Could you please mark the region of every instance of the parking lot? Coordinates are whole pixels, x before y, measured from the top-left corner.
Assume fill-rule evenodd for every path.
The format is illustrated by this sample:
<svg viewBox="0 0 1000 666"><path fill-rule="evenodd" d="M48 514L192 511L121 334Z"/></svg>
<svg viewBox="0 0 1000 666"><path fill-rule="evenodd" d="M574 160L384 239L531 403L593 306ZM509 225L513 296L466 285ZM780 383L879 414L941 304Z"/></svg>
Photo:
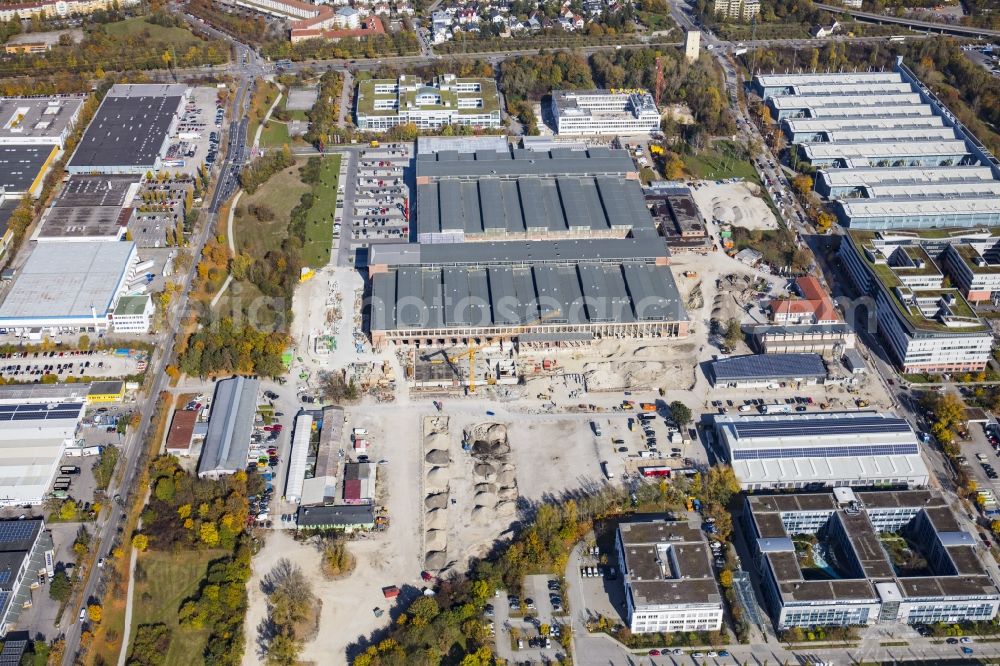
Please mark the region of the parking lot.
<svg viewBox="0 0 1000 666"><path fill-rule="evenodd" d="M204 163L210 167L217 157L219 136L221 132L224 110L218 99L218 92L217 88L195 87L184 109L182 117L176 132L169 139L170 143L163 164L171 172L195 176L199 167Z"/></svg>
<svg viewBox="0 0 1000 666"><path fill-rule="evenodd" d="M641 474L643 469L649 470L661 466L676 468L694 468L705 464L704 450L697 441L697 433L687 428L681 429L671 419L649 412L629 414L626 418L594 418L591 422L591 428L597 441L598 448L608 465L608 470L613 478L621 474Z"/></svg>
<svg viewBox="0 0 1000 666"><path fill-rule="evenodd" d="M0 377L22 383L38 382L47 376L55 376L60 382L70 377L123 377L141 372L145 369L146 364L145 355L125 356L118 356L105 351L98 352L84 351L50 351L46 352L17 352L0 354Z"/></svg>
<svg viewBox="0 0 1000 666"><path fill-rule="evenodd" d="M356 198L354 202L352 236L356 240L383 239L407 240L409 236L408 212L411 199L404 171L409 167L412 147L408 144L388 144L377 148L360 151L357 172Z"/></svg>
<svg viewBox="0 0 1000 666"><path fill-rule="evenodd" d="M500 632L496 639L499 654L507 656L509 647L509 659L513 664L525 661L530 663L560 661L564 655L564 650L559 641L564 624L569 624L563 609L561 583L556 577L545 575L532 575L525 578L523 588L523 598L515 594L496 597L494 603L486 607L487 626L494 632L499 626Z"/></svg>

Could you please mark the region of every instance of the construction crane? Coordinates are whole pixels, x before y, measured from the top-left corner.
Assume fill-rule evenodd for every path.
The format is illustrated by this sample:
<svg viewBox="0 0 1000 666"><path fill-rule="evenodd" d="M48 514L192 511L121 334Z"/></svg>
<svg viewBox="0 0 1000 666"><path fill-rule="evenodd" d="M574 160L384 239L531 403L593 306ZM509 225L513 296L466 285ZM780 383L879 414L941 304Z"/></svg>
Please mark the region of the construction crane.
<svg viewBox="0 0 1000 666"><path fill-rule="evenodd" d="M475 393L476 389L475 377L476 371L475 365L476 355L480 348L478 345L470 344L467 350L453 357L448 357L448 362L454 367L455 362L464 358L469 358L469 393Z"/></svg>
<svg viewBox="0 0 1000 666"><path fill-rule="evenodd" d="M424 355L421 359L435 364L447 362L456 376L461 377L460 369L455 365L457 361L468 358L469 362L469 384L468 389L471 394L476 392L476 370L475 363L477 354L483 347L474 343L469 343L468 349L454 356L449 356L445 350L441 349L432 354ZM559 311L549 311L530 322L512 329L511 333L516 335L551 318L559 315ZM432 359L432 356L442 355L443 359Z"/></svg>

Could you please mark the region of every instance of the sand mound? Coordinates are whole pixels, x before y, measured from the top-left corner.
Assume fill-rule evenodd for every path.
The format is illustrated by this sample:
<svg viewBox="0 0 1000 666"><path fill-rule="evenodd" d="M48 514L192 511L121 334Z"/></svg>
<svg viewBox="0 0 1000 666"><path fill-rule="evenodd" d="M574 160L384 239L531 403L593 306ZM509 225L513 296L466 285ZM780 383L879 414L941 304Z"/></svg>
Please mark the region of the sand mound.
<svg viewBox="0 0 1000 666"><path fill-rule="evenodd" d="M447 434L442 432L431 432L425 439L425 448L430 449L445 449L449 448L449 438Z"/></svg>
<svg viewBox="0 0 1000 666"><path fill-rule="evenodd" d="M485 478L490 476L494 474L496 470L492 465L485 463L479 463L475 465L473 472L478 476Z"/></svg>
<svg viewBox="0 0 1000 666"><path fill-rule="evenodd" d="M473 522L478 525L488 525L494 518L494 511L488 507L478 506L472 510L471 515Z"/></svg>
<svg viewBox="0 0 1000 666"><path fill-rule="evenodd" d="M476 505L487 505L493 503L495 496L491 493L483 492L481 493L477 493L474 497L474 501Z"/></svg>
<svg viewBox="0 0 1000 666"><path fill-rule="evenodd" d="M445 551L439 550L427 551L425 558L425 569L432 570L439 570L444 568L447 564L447 556Z"/></svg>
<svg viewBox="0 0 1000 666"><path fill-rule="evenodd" d="M515 515L517 511L516 504L514 501L504 501L498 503L496 506L496 511L499 517L510 517Z"/></svg>
<svg viewBox="0 0 1000 666"><path fill-rule="evenodd" d="M443 529L447 527L447 511L444 509L434 509L427 511L425 517L425 527L429 529Z"/></svg>
<svg viewBox="0 0 1000 666"><path fill-rule="evenodd" d="M447 493L439 493L428 495L425 499L425 509L445 509L448 505L448 497Z"/></svg>
<svg viewBox="0 0 1000 666"><path fill-rule="evenodd" d="M703 217L716 219L721 223L726 223L753 229L774 229L779 228L772 212L761 198L754 196L760 189L743 182L738 183L710 184L693 190L693 196Z"/></svg>
<svg viewBox="0 0 1000 666"><path fill-rule="evenodd" d="M428 492L446 492L449 484L449 474L446 469L439 467L434 467L427 473L426 485Z"/></svg>
<svg viewBox="0 0 1000 666"><path fill-rule="evenodd" d="M448 451L444 449L433 449L428 451L425 457L425 461L433 465L446 465L450 463L450 457Z"/></svg>
<svg viewBox="0 0 1000 666"><path fill-rule="evenodd" d="M435 529L431 529L426 532L425 539L425 547L432 551L444 551L447 545L447 535L445 530Z"/></svg>
<svg viewBox="0 0 1000 666"><path fill-rule="evenodd" d="M480 456L498 456L507 455L510 451L510 446L506 441L500 442L489 442L480 440L475 442L472 447L472 454Z"/></svg>
<svg viewBox="0 0 1000 666"><path fill-rule="evenodd" d="M516 487L502 487L498 493L498 497L502 500L513 500L517 499L518 495L518 491Z"/></svg>
<svg viewBox="0 0 1000 666"><path fill-rule="evenodd" d="M510 470L504 470L498 474L497 479L498 484L502 487L510 487L515 485L516 481L514 472Z"/></svg>
<svg viewBox="0 0 1000 666"><path fill-rule="evenodd" d="M475 485L474 490L477 493L495 493L497 490L497 486L494 484L483 483L479 483Z"/></svg>

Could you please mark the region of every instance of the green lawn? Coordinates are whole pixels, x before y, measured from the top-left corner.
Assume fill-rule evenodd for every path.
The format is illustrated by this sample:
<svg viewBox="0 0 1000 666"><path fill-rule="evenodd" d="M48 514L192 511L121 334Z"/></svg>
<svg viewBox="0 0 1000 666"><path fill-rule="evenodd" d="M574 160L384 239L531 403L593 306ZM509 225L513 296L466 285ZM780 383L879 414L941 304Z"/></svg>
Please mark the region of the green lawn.
<svg viewBox="0 0 1000 666"><path fill-rule="evenodd" d="M759 178L752 164L748 161L734 156L731 143L721 141L716 143L713 147L695 155L682 155L686 169L694 176L699 179L720 180L731 178L741 178L753 182L760 183Z"/></svg>
<svg viewBox="0 0 1000 666"><path fill-rule="evenodd" d="M139 624L164 623L172 632L170 645L165 656L164 665L169 666L179 666L204 662L202 655L209 630L197 631L180 628L177 617L179 609L184 600L196 592L211 560L227 555L225 550L186 550L175 553L150 551L140 554L137 566L143 567L145 575L143 580L137 581L134 591L132 637Z"/></svg>
<svg viewBox="0 0 1000 666"><path fill-rule="evenodd" d="M179 50L200 43L199 39L189 31L183 28L175 27L166 27L146 22L143 18L135 18L104 25L104 29L109 36L116 37L130 37L142 35L147 30L151 40L172 45Z"/></svg>
<svg viewBox="0 0 1000 666"><path fill-rule="evenodd" d="M240 199L239 208L247 211L252 204L265 204L275 213L275 219L265 223L246 213L242 217L238 216L234 219L234 241L237 251L246 252L255 256L262 256L269 250L279 247L282 241L287 237L291 211L299 204L302 195L309 191L309 187L299 180L299 168L301 162L274 175L251 196L244 194Z"/></svg>
<svg viewBox="0 0 1000 666"><path fill-rule="evenodd" d="M265 125L261 135L260 146L266 148L279 148L285 144L291 145L292 141L288 133L288 128L286 123L271 120Z"/></svg>
<svg viewBox="0 0 1000 666"><path fill-rule="evenodd" d="M307 217L305 234L306 238L303 250L303 263L316 269L325 266L330 260L331 256L332 238L340 162L340 155L323 157L320 173L320 183L313 188L314 201Z"/></svg>

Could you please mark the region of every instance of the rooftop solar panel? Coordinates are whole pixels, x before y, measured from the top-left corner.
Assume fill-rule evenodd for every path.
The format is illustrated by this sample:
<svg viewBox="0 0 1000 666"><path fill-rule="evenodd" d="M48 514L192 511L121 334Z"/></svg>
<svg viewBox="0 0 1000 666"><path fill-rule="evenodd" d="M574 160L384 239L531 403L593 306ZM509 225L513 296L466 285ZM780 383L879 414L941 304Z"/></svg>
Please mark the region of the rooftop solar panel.
<svg viewBox="0 0 1000 666"><path fill-rule="evenodd" d="M756 460L790 458L822 458L909 455L915 455L919 453L917 444L879 444L877 445L867 445L819 447L792 447L776 449L737 450L732 453L734 460Z"/></svg>
<svg viewBox="0 0 1000 666"><path fill-rule="evenodd" d="M737 438L774 437L813 437L831 435L906 433L912 431L909 425L904 419L873 416L836 420L824 419L757 420L750 422L738 422L733 424Z"/></svg>
<svg viewBox="0 0 1000 666"><path fill-rule="evenodd" d="M4 521L0 523L0 543L8 543L25 540L31 537L37 525L37 521Z"/></svg>

